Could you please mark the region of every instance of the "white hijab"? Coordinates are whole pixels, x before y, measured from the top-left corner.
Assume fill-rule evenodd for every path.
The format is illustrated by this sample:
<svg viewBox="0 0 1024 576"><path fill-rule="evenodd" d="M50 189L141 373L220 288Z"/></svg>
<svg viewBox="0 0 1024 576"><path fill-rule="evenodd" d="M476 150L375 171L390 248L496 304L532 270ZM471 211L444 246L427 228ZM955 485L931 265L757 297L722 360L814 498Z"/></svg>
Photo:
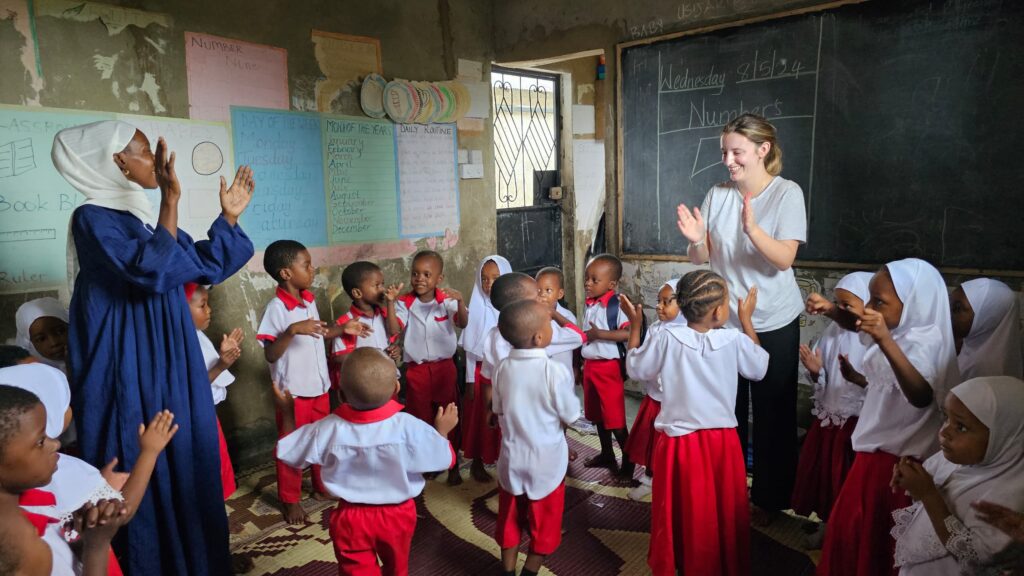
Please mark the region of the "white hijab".
<svg viewBox="0 0 1024 576"><path fill-rule="evenodd" d="M958 465L948 461L941 451L926 460L924 466L933 478L951 512L966 527L974 533L972 543L977 551L986 552L989 557L1005 548L1010 542L1009 536L979 519L970 504L979 500L984 500L1005 506L1019 513L1024 511L1024 407L1024 380L1005 376L973 378L950 390L989 430L989 440L983 461L974 465ZM925 508L918 503L911 507L914 516L897 532L896 557L901 564L916 564L943 557L948 553L942 545L934 546L938 540ZM984 562L989 559L983 555L978 559ZM900 510L893 514L898 518Z"/></svg>
<svg viewBox="0 0 1024 576"><path fill-rule="evenodd" d="M65 414L70 406L71 394L67 379L63 372L53 367L40 363L31 363L12 366L0 369L0 383L23 389L36 395L45 408L46 414L46 433L48 437L56 439L61 435L64 429L64 422Z"/></svg>
<svg viewBox="0 0 1024 576"><path fill-rule="evenodd" d="M927 262L914 258L890 262L886 266L903 307L899 325L891 331L892 336L909 360L922 375L934 375L928 379L935 395L935 404L941 406L949 390L961 381L957 362L952 331L947 289L940 273ZM896 385L891 367L884 355L875 343L866 352L863 363L865 376L870 383L885 382Z"/></svg>
<svg viewBox="0 0 1024 576"><path fill-rule="evenodd" d="M481 260L477 269L473 291L469 303L468 312L469 316L466 328L462 331L459 342L467 354L471 354L478 359L483 357L483 341L485 336L490 329L497 325L498 312L492 305L488 296L483 292L481 276L484 266L489 262L494 262L498 268L500 276L512 271L511 265L507 259L499 255L490 255ZM473 377L469 373L470 367L467 361L467 377Z"/></svg>
<svg viewBox="0 0 1024 576"><path fill-rule="evenodd" d="M1019 317L1019 308L1017 296L1005 283L989 278L976 278L961 285L975 314L969 334L964 340L958 359L961 374L964 379L985 376L1009 376L1021 378L1024 369L1021 351L1021 341L1018 327Z"/></svg>
<svg viewBox="0 0 1024 576"><path fill-rule="evenodd" d="M152 205L141 186L129 180L114 163L113 156L126 148L137 130L134 126L118 120L106 120L64 129L55 135L51 156L55 169L77 190L86 198L84 203L111 209L130 212L144 223L152 225L156 220ZM74 280L78 270L77 256L69 222L67 259L69 288L73 288Z"/></svg>
<svg viewBox="0 0 1024 576"><path fill-rule="evenodd" d="M864 401L865 389L849 382L842 376L839 359L840 354L846 355L853 368L861 372L863 358L868 348L862 342L858 333L846 330L833 321L824 331L817 347L822 353L823 373L814 385L812 413L828 425L843 426L848 418L858 416ZM835 286L834 290L842 289L848 291L866 304L870 299L869 284L873 274L869 272L853 272L843 277Z"/></svg>
<svg viewBox="0 0 1024 576"><path fill-rule="evenodd" d="M31 340L30 333L31 326L37 319L45 317L54 317L68 323L69 319L68 312L57 299L50 297L45 297L26 302L19 307L16 313L16 325L17 331L16 344L27 351L40 362L66 372L65 362L48 359L38 352Z"/></svg>

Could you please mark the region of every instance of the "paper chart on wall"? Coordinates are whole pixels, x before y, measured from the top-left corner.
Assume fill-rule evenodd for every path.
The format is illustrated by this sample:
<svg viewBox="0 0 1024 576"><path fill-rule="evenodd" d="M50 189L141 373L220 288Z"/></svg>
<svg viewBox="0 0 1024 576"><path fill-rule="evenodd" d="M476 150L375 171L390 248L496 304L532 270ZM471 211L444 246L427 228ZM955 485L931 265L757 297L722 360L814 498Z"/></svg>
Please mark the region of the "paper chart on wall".
<svg viewBox="0 0 1024 576"><path fill-rule="evenodd" d="M326 116L323 121L324 177L327 184L326 197L328 209L328 239L331 244L398 239L398 216L394 124L389 121Z"/></svg>
<svg viewBox="0 0 1024 576"><path fill-rule="evenodd" d="M458 187L456 130L454 124L437 124L427 125L403 124L397 126L397 140L400 200L400 227L402 237L443 236L446 230L458 231L460 219Z"/></svg>
<svg viewBox="0 0 1024 576"><path fill-rule="evenodd" d="M287 62L287 51L281 48L185 31L185 50L190 110L190 118L226 122L230 120L230 105L288 110L289 106L289 96Z"/></svg>

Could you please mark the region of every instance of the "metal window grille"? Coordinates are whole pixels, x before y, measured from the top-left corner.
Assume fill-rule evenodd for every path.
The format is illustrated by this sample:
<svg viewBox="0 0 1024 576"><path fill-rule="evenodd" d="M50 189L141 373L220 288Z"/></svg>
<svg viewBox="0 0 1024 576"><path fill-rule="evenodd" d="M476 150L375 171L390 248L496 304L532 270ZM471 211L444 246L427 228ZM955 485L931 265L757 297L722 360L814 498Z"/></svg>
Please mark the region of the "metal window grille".
<svg viewBox="0 0 1024 576"><path fill-rule="evenodd" d="M497 181L496 192L496 207L500 209L523 207L535 205L534 192L541 185L542 171L558 170L558 76L493 67L491 76L494 111L494 146Z"/></svg>

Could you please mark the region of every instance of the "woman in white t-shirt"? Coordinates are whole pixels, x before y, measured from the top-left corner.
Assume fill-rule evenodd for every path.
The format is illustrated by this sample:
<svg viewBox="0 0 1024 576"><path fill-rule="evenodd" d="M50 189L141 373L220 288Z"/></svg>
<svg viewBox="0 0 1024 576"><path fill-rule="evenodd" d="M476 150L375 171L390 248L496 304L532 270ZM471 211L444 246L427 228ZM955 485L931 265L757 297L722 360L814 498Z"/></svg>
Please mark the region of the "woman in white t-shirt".
<svg viewBox="0 0 1024 576"><path fill-rule="evenodd" d="M796 415L799 333L798 318L804 307L792 268L799 244L805 242L807 223L802 190L796 183L781 177L782 157L774 126L760 116L744 113L725 126L721 138L723 164L729 169L730 181L711 187L700 208L691 210L683 204L678 206L679 229L689 242L688 255L695 264L710 262L711 268L726 279L730 294L743 299L754 285L758 290L758 305L752 320L763 347L771 356L765 379L753 384L740 377L736 407L740 442L747 451L749 409L753 409L754 424L751 450L757 470L751 492L753 522L764 526L789 506L797 462L797 420ZM730 322L736 323L735 298Z"/></svg>

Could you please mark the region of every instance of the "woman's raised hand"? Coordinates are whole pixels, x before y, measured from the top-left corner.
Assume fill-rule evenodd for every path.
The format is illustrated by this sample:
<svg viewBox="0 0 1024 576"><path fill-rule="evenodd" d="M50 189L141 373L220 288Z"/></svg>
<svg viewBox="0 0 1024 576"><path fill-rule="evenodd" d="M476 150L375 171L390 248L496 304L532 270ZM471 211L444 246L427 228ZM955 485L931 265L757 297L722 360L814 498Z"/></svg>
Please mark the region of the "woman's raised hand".
<svg viewBox="0 0 1024 576"><path fill-rule="evenodd" d="M692 211L684 204L679 204L677 208L677 215L678 219L677 224L682 235L691 243L699 243L705 239L706 233L705 223L699 209L695 206Z"/></svg>
<svg viewBox="0 0 1024 576"><path fill-rule="evenodd" d="M752 194L748 192L744 196L741 213L741 217L744 233L748 235L757 227L754 211L751 201L752 199Z"/></svg>
<svg viewBox="0 0 1024 576"><path fill-rule="evenodd" d="M177 205L181 195L180 184L174 168L176 156L174 152L171 151L168 159L168 147L163 137L159 137L155 153L155 173L158 185L161 191L162 197L162 202Z"/></svg>
<svg viewBox="0 0 1024 576"><path fill-rule="evenodd" d="M245 209L249 203L255 190L255 182L252 169L248 166L244 165L239 167L229 188L224 177L220 177L220 197L223 215L233 227L236 223L239 216Z"/></svg>

